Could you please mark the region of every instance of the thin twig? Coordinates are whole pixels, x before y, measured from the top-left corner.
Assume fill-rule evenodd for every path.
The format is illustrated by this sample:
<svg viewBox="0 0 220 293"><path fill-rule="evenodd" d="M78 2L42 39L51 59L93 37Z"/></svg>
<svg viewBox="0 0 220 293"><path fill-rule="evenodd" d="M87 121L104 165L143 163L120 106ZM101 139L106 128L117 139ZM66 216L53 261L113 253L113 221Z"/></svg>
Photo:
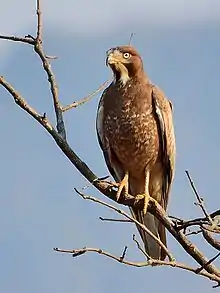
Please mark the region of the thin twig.
<svg viewBox="0 0 220 293"><path fill-rule="evenodd" d="M177 220L174 222L176 226L176 229L180 231L180 230L184 230L189 227L194 226L201 226L203 224L209 224L209 220L208 222L207 218L198 218L194 219L185 221L183 220L179 221Z"/></svg>
<svg viewBox="0 0 220 293"><path fill-rule="evenodd" d="M125 259L126 253L128 248L129 247L125 246L121 256L120 258L121 262Z"/></svg>
<svg viewBox="0 0 220 293"><path fill-rule="evenodd" d="M170 216L168 217L170 218L174 220L175 221L173 221L176 226L176 227L178 230L182 230L187 228L191 226L197 226L206 225L205 228L210 231L212 232L219 233L220 215L220 211L218 210L208 215L211 217L212 221L212 225L210 225L210 222L207 217L199 218L197 218L185 221L182 219L176 217Z"/></svg>
<svg viewBox="0 0 220 293"><path fill-rule="evenodd" d="M125 260L125 259L121 260L121 258L114 255L101 249L97 248L91 248L87 247L85 248L69 250L67 249L54 248L54 251L64 253L73 254L71 255L78 253L83 254L91 252L100 254L112 259L120 263L135 267L159 266L168 266L176 268L178 268L189 271L201 276L206 277L213 281L220 282L220 277L219 277L214 274L209 273L205 271L202 271L197 273L195 269L188 266L184 264L178 262L168 261L164 261L152 259L150 261L142 262L134 262Z"/></svg>
<svg viewBox="0 0 220 293"><path fill-rule="evenodd" d="M119 223L117 222L126 223L131 223L134 221L123 219L118 219L106 218L100 217L98 218L102 221L115 222Z"/></svg>
<svg viewBox="0 0 220 293"><path fill-rule="evenodd" d="M154 239L166 253L170 261L173 261L174 259L174 258L170 253L167 248L158 237L157 237L144 225L132 217L122 210L119 209L114 206L96 198L91 196L88 196L82 193L75 188L75 191L84 199L92 201L98 203L111 209L122 215L126 218L135 223L144 231Z"/></svg>
<svg viewBox="0 0 220 293"><path fill-rule="evenodd" d="M186 235L184 236L197 235L203 231L199 230L196 230L198 231L192 231L184 234Z"/></svg>
<svg viewBox="0 0 220 293"><path fill-rule="evenodd" d="M32 38L26 37L9 36L4 35L0 35L0 39L4 40L8 40L16 42L20 42L25 43L32 45L36 44L35 43L35 42Z"/></svg>
<svg viewBox="0 0 220 293"><path fill-rule="evenodd" d="M65 141L66 139L66 133L65 126L63 118L62 109L59 99L58 94L58 86L56 82L55 76L52 70L51 66L45 53L44 52L42 44L42 18L41 1L37 0L37 33L36 42L34 48L35 51L41 59L43 67L47 75L53 99L54 108L56 116L56 120L58 133L62 136Z"/></svg>
<svg viewBox="0 0 220 293"><path fill-rule="evenodd" d="M49 60L57 60L59 58L56 56L45 55L45 57Z"/></svg>
<svg viewBox="0 0 220 293"><path fill-rule="evenodd" d="M89 95L82 99L78 101L75 101L69 105L62 108L62 112L65 112L73 108L75 108L89 101L93 97L99 93L101 91L110 83L111 79L109 79L107 80L93 92L89 94Z"/></svg>
<svg viewBox="0 0 220 293"><path fill-rule="evenodd" d="M129 39L129 44L127 45L131 46L133 37L134 37L135 33L132 32Z"/></svg>
<svg viewBox="0 0 220 293"><path fill-rule="evenodd" d="M197 199L198 203L198 204L202 210L205 216L207 217L211 224L212 224L212 220L209 214L206 210L205 205L204 207L204 202L201 198L198 192L197 191L197 190L193 181L189 173L190 172L186 170L185 172L192 188Z"/></svg>
<svg viewBox="0 0 220 293"><path fill-rule="evenodd" d="M36 41L40 43L42 43L42 25L43 27L42 21L42 17L41 4L41 0L37 0L37 12L36 10L37 16L37 32Z"/></svg>
<svg viewBox="0 0 220 293"><path fill-rule="evenodd" d="M133 241L136 243L137 247L141 252L147 259L148 261L152 259L148 253L142 248L140 244L136 239L134 233L133 236Z"/></svg>
<svg viewBox="0 0 220 293"><path fill-rule="evenodd" d="M42 45L42 30L43 26L42 22L42 18L41 1L37 0L37 29L36 38L30 35L27 35L24 39L23 37L9 36L0 35L0 39L9 40L18 42L27 43L31 45L34 45L34 49L35 51L39 56L42 62L43 67L48 76L48 80L50 84L52 96L53 96L54 108L56 116L57 126L58 133L64 138L62 139L66 139L66 133L61 107L58 97L58 88L53 71L52 71L48 56L44 53Z"/></svg>

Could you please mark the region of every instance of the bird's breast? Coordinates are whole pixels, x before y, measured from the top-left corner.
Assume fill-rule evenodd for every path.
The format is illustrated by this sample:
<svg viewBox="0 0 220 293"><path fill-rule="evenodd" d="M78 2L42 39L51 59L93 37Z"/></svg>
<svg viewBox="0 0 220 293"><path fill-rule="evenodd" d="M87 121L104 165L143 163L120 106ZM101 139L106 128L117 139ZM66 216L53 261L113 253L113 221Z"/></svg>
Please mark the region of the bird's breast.
<svg viewBox="0 0 220 293"><path fill-rule="evenodd" d="M156 160L158 153L159 143L158 138L156 121L152 112L152 106L145 103L141 103L135 104L131 99L110 109L106 115L104 123L105 131L111 146L121 162L129 167L129 165L136 166L139 170L145 168L145 165Z"/></svg>

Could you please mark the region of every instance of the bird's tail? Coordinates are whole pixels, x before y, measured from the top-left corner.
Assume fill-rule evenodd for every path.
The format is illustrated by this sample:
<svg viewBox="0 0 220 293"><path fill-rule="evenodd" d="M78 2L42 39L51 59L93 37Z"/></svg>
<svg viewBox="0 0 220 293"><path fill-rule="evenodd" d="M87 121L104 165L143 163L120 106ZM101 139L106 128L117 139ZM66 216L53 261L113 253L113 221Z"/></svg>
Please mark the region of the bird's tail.
<svg viewBox="0 0 220 293"><path fill-rule="evenodd" d="M148 212L144 216L143 211L133 211L132 209L132 213L136 220L145 225L154 235L160 239L162 243L166 246L166 235L165 228L156 217ZM146 253L151 257L155 259L164 260L166 256L165 252L161 247L150 235L145 232L144 232L138 225L137 228L139 232L144 243Z"/></svg>
<svg viewBox="0 0 220 293"><path fill-rule="evenodd" d="M166 241L166 235L165 228L161 222L153 215L148 212L144 215L143 211L141 210L136 210L130 209L133 217L138 221L146 226L155 236L159 238L164 245L167 246ZM150 235L145 232L137 225L137 228L144 243L145 249L147 254L151 257L155 259L164 260L166 256L165 252L161 247ZM143 194L144 192L144 184L141 183L143 182L135 182L130 176L129 189L130 193L134 195L137 194Z"/></svg>

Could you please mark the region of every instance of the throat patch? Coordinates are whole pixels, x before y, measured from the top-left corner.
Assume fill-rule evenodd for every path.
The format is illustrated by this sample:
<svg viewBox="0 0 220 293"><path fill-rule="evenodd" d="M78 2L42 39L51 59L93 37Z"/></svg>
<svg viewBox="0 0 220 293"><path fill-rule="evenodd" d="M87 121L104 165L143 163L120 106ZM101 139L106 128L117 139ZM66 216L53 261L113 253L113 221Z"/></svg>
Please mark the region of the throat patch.
<svg viewBox="0 0 220 293"><path fill-rule="evenodd" d="M119 80L122 84L124 86L130 79L128 69L121 63L117 63L119 64L115 64L116 70L119 71L120 75Z"/></svg>

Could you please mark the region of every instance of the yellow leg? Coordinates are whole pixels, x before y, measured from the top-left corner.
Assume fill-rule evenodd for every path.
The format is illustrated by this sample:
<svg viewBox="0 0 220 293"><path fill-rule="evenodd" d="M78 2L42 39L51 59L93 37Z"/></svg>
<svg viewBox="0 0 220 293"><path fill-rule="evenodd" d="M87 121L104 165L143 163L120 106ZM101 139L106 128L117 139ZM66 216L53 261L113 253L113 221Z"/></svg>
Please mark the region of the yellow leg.
<svg viewBox="0 0 220 293"><path fill-rule="evenodd" d="M118 201L122 192L123 188L125 190L125 194L128 194L128 171L126 171L124 177L120 183L119 184L118 190L116 196L116 200Z"/></svg>
<svg viewBox="0 0 220 293"><path fill-rule="evenodd" d="M136 197L136 199L144 199L144 203L143 212L145 215L147 212L148 204L150 199L149 190L149 171L145 170L145 183L144 194L138 194Z"/></svg>

